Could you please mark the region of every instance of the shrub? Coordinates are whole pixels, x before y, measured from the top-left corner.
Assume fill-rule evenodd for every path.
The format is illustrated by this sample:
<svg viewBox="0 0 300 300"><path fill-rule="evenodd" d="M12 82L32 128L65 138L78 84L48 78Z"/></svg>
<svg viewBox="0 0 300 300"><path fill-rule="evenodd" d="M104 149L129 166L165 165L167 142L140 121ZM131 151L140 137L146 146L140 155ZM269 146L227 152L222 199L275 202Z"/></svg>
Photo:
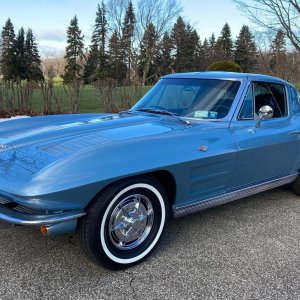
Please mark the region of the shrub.
<svg viewBox="0 0 300 300"><path fill-rule="evenodd" d="M242 71L241 67L237 64L231 61L217 61L219 62L215 62L208 66L207 70L210 71L218 71L235 72L242 72Z"/></svg>

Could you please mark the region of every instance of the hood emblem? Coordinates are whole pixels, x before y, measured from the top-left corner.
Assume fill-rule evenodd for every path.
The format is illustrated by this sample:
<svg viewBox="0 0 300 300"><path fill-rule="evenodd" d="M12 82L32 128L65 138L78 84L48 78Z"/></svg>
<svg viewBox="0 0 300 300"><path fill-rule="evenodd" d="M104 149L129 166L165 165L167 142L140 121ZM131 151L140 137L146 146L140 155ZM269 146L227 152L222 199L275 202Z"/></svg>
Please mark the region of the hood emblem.
<svg viewBox="0 0 300 300"><path fill-rule="evenodd" d="M201 145L198 149L199 151L206 152L208 150L208 146L204 145L202 147Z"/></svg>

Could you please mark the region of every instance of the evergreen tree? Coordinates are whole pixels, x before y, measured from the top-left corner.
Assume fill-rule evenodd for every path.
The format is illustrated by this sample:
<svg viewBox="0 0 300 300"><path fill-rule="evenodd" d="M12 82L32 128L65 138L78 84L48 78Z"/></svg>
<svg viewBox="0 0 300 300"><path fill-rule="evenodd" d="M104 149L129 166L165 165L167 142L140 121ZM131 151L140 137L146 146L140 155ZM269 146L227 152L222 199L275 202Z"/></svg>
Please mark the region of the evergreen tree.
<svg viewBox="0 0 300 300"><path fill-rule="evenodd" d="M107 29L106 8L104 3L102 0L101 6L98 4L96 15L95 25L92 37L92 44L97 44L99 48L100 56L103 57L105 56L106 38L107 33Z"/></svg>
<svg viewBox="0 0 300 300"><path fill-rule="evenodd" d="M212 34L208 40L208 44L209 48L208 47L209 52L207 53L209 53L208 57L209 61L208 64L210 64L217 59L216 56L216 50L215 52L216 44L216 38L214 33L212 33Z"/></svg>
<svg viewBox="0 0 300 300"><path fill-rule="evenodd" d="M194 71L201 71L202 69L202 63L204 56L202 45L202 43L200 39L200 37L198 37L198 42L196 46L195 51L194 67Z"/></svg>
<svg viewBox="0 0 300 300"><path fill-rule="evenodd" d="M16 37L15 42L15 66L16 78L18 81L26 79L27 76L26 71L27 73L25 54L25 32L23 28L24 27L21 27Z"/></svg>
<svg viewBox="0 0 300 300"><path fill-rule="evenodd" d="M100 78L105 78L107 74L107 64L106 45L107 27L106 10L104 2L102 0L101 7L98 3L94 28L91 40L91 45L86 64L84 68L84 79L85 83L90 83Z"/></svg>
<svg viewBox="0 0 300 300"><path fill-rule="evenodd" d="M198 34L196 30L194 29L188 24L186 27L186 33L185 40L186 38L185 47L185 51L186 58L185 71L198 71L197 64L198 48L200 39Z"/></svg>
<svg viewBox="0 0 300 300"><path fill-rule="evenodd" d="M75 15L73 19L71 20L70 25L67 30L67 42L68 44L66 48L66 52L65 56L67 63L65 67L65 73L63 77L65 83L69 83L76 79L82 79L82 62L84 58L84 52L83 54L84 46L83 40L84 36L81 34L81 30L79 29L77 16Z"/></svg>
<svg viewBox="0 0 300 300"><path fill-rule="evenodd" d="M142 84L145 85L146 81L149 76L151 77L155 74L154 69L154 60L157 50L156 45L157 47L157 34L154 25L150 22L147 27L145 31L140 45L139 66L140 75L142 79ZM152 68L152 72L150 72L151 70Z"/></svg>
<svg viewBox="0 0 300 300"><path fill-rule="evenodd" d="M174 68L175 72L179 72L190 71L195 69L196 56L199 39L199 37L196 31L190 25L186 25L182 18L183 17L179 17L173 27L171 35L175 51L174 64Z"/></svg>
<svg viewBox="0 0 300 300"><path fill-rule="evenodd" d="M172 72L173 59L171 54L173 47L172 40L167 31L165 33L160 43L159 42L158 50L155 61L156 68L158 71L158 77L168 74Z"/></svg>
<svg viewBox="0 0 300 300"><path fill-rule="evenodd" d="M86 62L84 66L83 75L84 83L87 84L91 84L95 79L96 72L98 64L98 55L99 55L97 47L94 46L96 45L91 45L88 54Z"/></svg>
<svg viewBox="0 0 300 300"><path fill-rule="evenodd" d="M201 54L199 61L200 59L199 65L200 63L200 70L206 70L210 63L210 46L208 41L206 37L201 47Z"/></svg>
<svg viewBox="0 0 300 300"><path fill-rule="evenodd" d="M241 66L242 70L245 72L252 72L257 70L257 51L253 36L248 26L244 25L241 29L236 41L235 46L236 49L234 55L234 62Z"/></svg>
<svg viewBox="0 0 300 300"><path fill-rule="evenodd" d="M213 32L208 41L208 43L210 48L213 49L215 48L216 42L216 38L214 33Z"/></svg>
<svg viewBox="0 0 300 300"><path fill-rule="evenodd" d="M26 34L25 49L25 53L26 79L29 81L40 81L44 79L44 77L41 68L41 61L35 38L31 29L28 29L27 33Z"/></svg>
<svg viewBox="0 0 300 300"><path fill-rule="evenodd" d="M232 60L233 56L233 43L231 35L231 30L227 22L223 27L221 33L220 37L218 38L215 46L216 50L216 56L218 60L224 60L228 61Z"/></svg>
<svg viewBox="0 0 300 300"><path fill-rule="evenodd" d="M132 51L132 47L134 32L136 21L133 5L131 0L130 0L125 14L122 31L122 42L124 54L125 63L127 64L128 72L128 78L130 78L131 62Z"/></svg>
<svg viewBox="0 0 300 300"><path fill-rule="evenodd" d="M15 37L14 28L10 18L8 18L2 30L1 35L1 56L0 61L1 73L5 81L13 80L15 76L15 65L14 67L15 59L14 51L15 47Z"/></svg>
<svg viewBox="0 0 300 300"><path fill-rule="evenodd" d="M110 40L109 41L109 56L108 54L109 62L109 72L108 74L110 78L118 80L120 82L126 77L127 67L125 63L124 62L124 54L122 50L122 42L119 37L118 32L115 30L111 36Z"/></svg>
<svg viewBox="0 0 300 300"><path fill-rule="evenodd" d="M174 50L174 63L173 67L175 72L181 72L186 69L185 68L186 61L187 57L185 55L185 47L186 37L185 39L186 33L186 25L184 21L180 15L177 20L173 27L171 34Z"/></svg>
<svg viewBox="0 0 300 300"><path fill-rule="evenodd" d="M285 73L286 65L286 44L285 35L283 31L279 29L275 37L272 42L271 47L271 51L270 68L275 75L279 76L284 77Z"/></svg>

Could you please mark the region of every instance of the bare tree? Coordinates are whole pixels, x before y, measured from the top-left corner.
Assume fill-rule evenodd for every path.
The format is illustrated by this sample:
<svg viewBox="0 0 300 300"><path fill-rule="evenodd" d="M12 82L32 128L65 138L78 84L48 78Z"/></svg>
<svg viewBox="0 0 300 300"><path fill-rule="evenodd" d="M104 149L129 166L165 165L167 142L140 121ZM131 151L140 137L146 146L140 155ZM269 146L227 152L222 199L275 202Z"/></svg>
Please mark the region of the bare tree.
<svg viewBox="0 0 300 300"><path fill-rule="evenodd" d="M143 36L143 32L146 30L151 22L156 29L156 34L160 37L167 31L172 27L174 21L182 11L182 8L177 0L139 0L137 3L137 16L139 35L141 37Z"/></svg>
<svg viewBox="0 0 300 300"><path fill-rule="evenodd" d="M236 4L239 9L243 12L256 24L264 28L271 29L276 31L282 29L289 40L294 47L298 50L300 50L300 37L299 33L300 29L300 4L299 0L233 0Z"/></svg>
<svg viewBox="0 0 300 300"><path fill-rule="evenodd" d="M71 107L71 111L73 114L78 113L78 112L82 97L82 93L84 85L83 84L83 80L81 79L75 78L68 84L63 86L65 93L70 102Z"/></svg>
<svg viewBox="0 0 300 300"><path fill-rule="evenodd" d="M139 49L134 49L133 64L132 64L136 74L138 74L138 67L143 69L139 71L142 75L142 83L145 84L150 68L150 64L157 52L157 45L164 33L170 30L175 20L182 10L182 8L178 0L137 0L137 15L136 38L140 47L145 49L144 53L140 53L140 56L143 56L144 63L138 65L138 61L137 61Z"/></svg>
<svg viewBox="0 0 300 300"><path fill-rule="evenodd" d="M259 72L263 74L267 74L270 75L271 73L269 61L270 59L270 45L272 41L272 40L275 36L275 32L274 31L270 31L264 32L258 31L254 34L257 47L258 59Z"/></svg>
<svg viewBox="0 0 300 300"><path fill-rule="evenodd" d="M182 8L178 0L139 0L137 1L132 1L136 9L135 13L137 17L136 31L137 39L141 40L143 36L144 32L150 23L152 23L156 29L157 33L161 36L174 24L172 22L176 19L181 12ZM122 34L123 23L128 4L128 0L107 0L106 4L109 23L110 29L112 32L116 30L120 38Z"/></svg>
<svg viewBox="0 0 300 300"><path fill-rule="evenodd" d="M66 60L64 57L64 52L57 52L53 53L48 53L42 57L42 69L45 76L49 77L49 71L50 73L54 72L54 76L61 75L64 73L64 69L66 64Z"/></svg>
<svg viewBox="0 0 300 300"><path fill-rule="evenodd" d="M109 25L109 28L112 32L115 31L118 33L120 39L122 35L122 31L123 23L126 11L128 4L128 0L108 0L106 4L107 13Z"/></svg>
<svg viewBox="0 0 300 300"><path fill-rule="evenodd" d="M134 33L131 44L130 54L128 58L130 61L130 67L134 72L134 76L130 76L135 78L139 81L146 81L139 75L143 73L143 77L147 77L149 70L149 63L143 64L141 71L139 61L141 44L150 25L151 24L155 29L156 43L160 40L166 31L167 31L173 26L173 22L178 16L182 10L179 0L137 0L132 2L134 3L134 12L136 17L136 21L134 25ZM127 0L108 0L106 5L107 7L108 20L110 20L110 30L115 31L118 33L120 39L124 38L123 37L122 29L124 25L124 19L129 1ZM152 47L146 50L144 58L146 62L152 61L157 49Z"/></svg>
<svg viewBox="0 0 300 300"><path fill-rule="evenodd" d="M112 79L107 79L105 80L101 80L97 81L95 85L96 89L96 96L100 105L101 111L108 112L116 112L124 110L128 110L138 100L142 97L143 93L143 89L141 85L136 84L131 86L125 82L119 86L119 81Z"/></svg>

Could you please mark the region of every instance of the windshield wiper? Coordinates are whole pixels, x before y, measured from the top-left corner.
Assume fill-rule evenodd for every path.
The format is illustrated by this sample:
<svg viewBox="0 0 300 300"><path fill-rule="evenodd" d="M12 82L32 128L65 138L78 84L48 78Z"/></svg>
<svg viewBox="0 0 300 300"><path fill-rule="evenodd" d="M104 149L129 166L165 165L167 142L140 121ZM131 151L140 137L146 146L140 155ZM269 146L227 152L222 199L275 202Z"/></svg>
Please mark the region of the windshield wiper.
<svg viewBox="0 0 300 300"><path fill-rule="evenodd" d="M159 114L171 116L179 120L187 125L189 125L191 124L190 121L184 119L179 116L179 115L166 110L151 108L139 108L141 109L137 109L136 111L152 113L157 114Z"/></svg>
<svg viewBox="0 0 300 300"><path fill-rule="evenodd" d="M129 114L134 114L134 111L132 110L121 110L123 111L119 111L118 114L120 115L128 113Z"/></svg>

